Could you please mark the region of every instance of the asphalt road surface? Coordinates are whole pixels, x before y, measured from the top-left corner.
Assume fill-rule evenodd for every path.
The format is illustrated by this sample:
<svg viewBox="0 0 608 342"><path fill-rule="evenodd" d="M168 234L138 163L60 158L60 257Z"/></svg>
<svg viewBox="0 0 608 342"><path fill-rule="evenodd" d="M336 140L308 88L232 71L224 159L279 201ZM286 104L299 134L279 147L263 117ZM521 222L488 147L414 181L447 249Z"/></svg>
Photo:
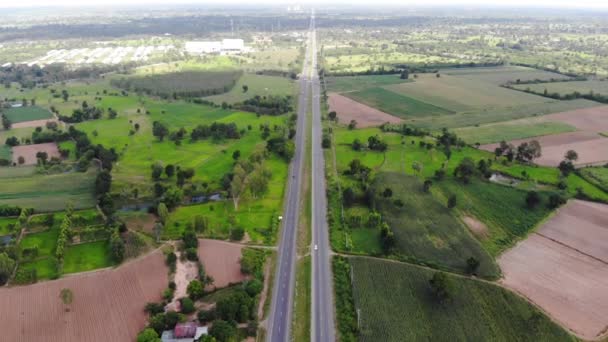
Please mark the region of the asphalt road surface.
<svg viewBox="0 0 608 342"><path fill-rule="evenodd" d="M292 320L292 315L295 278L296 254L296 242L298 222L300 197L305 148L308 106L310 84L309 71L310 59L309 61L310 43L307 43L306 56L300 78L296 133L295 140L295 152L289 170L288 189L283 215L282 226L278 252L278 262L274 282L270 316L269 315L267 341L274 342L286 342L291 340L290 331Z"/></svg>
<svg viewBox="0 0 608 342"><path fill-rule="evenodd" d="M335 342L334 315L333 280L331 266L331 249L329 241L328 227L326 215L327 207L324 155L321 143L322 139L321 109L320 102L321 98L320 83L318 76L316 41L316 32L314 26L314 13L311 19L311 47L312 61L311 65L312 73L312 180L312 246L311 250L312 258L312 309L311 340L317 342Z"/></svg>

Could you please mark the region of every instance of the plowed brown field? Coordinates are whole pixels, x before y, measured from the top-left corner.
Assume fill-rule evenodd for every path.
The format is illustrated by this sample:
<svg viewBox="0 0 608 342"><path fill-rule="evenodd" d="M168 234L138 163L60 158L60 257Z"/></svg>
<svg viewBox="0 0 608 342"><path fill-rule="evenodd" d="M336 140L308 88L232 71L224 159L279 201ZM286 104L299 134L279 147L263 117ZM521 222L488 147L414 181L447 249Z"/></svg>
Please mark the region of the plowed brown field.
<svg viewBox="0 0 608 342"><path fill-rule="evenodd" d="M138 332L145 326L146 318L143 308L147 302L160 300L163 289L167 287L168 273L162 252L156 251L148 255L128 263L116 269L93 272L27 286L0 289L0 340L15 342L43 341L48 342L83 342L134 341ZM66 306L60 298L60 291L65 288L70 289L73 294L73 302Z"/></svg>
<svg viewBox="0 0 608 342"><path fill-rule="evenodd" d="M559 113L547 115L543 116L543 120L550 121L556 121L565 123L575 127L580 130L594 132L598 133L608 131L608 106L600 106L598 107L594 107Z"/></svg>
<svg viewBox="0 0 608 342"><path fill-rule="evenodd" d="M61 157L56 143L44 143L42 144L26 145L16 146L12 148L12 159L13 163L17 163L20 156L24 157L25 161L24 165L33 165L37 163L36 153L41 152L47 152L49 161L53 157Z"/></svg>
<svg viewBox="0 0 608 342"><path fill-rule="evenodd" d="M597 339L606 335L608 324L608 206L576 200L570 202L536 232L497 259L504 275L503 284L528 298L541 307L554 318L579 336L588 339Z"/></svg>
<svg viewBox="0 0 608 342"><path fill-rule="evenodd" d="M198 255L204 266L207 274L213 277L214 281L213 287L218 288L226 287L232 284L242 282L248 278L241 272L240 262L243 245L217 240L203 239L199 239Z"/></svg>
<svg viewBox="0 0 608 342"><path fill-rule="evenodd" d="M337 94L329 94L329 111L336 111L338 120L340 123L347 124L352 120L357 121L357 127L366 127L379 126L385 123L398 123L402 121L401 119L389 114L355 101L347 97Z"/></svg>

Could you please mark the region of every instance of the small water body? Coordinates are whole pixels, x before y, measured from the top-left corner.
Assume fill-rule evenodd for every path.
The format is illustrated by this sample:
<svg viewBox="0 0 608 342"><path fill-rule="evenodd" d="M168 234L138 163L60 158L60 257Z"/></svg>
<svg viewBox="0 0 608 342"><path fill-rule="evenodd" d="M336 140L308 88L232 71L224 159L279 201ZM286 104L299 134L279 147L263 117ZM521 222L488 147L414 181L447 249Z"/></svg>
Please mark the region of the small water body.
<svg viewBox="0 0 608 342"><path fill-rule="evenodd" d="M498 173L493 173L491 177L489 179L490 181L495 183L507 185L516 186L520 183L520 181L514 178Z"/></svg>

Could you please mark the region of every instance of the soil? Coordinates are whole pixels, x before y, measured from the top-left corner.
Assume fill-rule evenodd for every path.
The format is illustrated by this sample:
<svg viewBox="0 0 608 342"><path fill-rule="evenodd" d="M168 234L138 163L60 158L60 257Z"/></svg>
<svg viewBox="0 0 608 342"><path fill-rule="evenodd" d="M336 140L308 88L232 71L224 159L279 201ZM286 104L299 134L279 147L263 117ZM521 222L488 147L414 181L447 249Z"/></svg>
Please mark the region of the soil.
<svg viewBox="0 0 608 342"><path fill-rule="evenodd" d="M599 107L594 107L559 113L542 116L544 121L556 121L565 123L575 127L580 130L599 133L601 132L608 131L608 106L597 106Z"/></svg>
<svg viewBox="0 0 608 342"><path fill-rule="evenodd" d="M44 119L42 120L35 120L16 123L14 123L10 126L13 128L18 128L37 127L46 127L46 123L49 122L55 122L59 124L59 121L56 119Z"/></svg>
<svg viewBox="0 0 608 342"><path fill-rule="evenodd" d="M241 271L240 261L241 257L241 251L244 246L240 244L217 240L203 239L199 239L198 255L205 268L206 274L211 276L214 280L213 284L206 288L210 291L216 289L225 287L248 279Z"/></svg>
<svg viewBox="0 0 608 342"><path fill-rule="evenodd" d="M12 161L18 165L19 165L18 160L20 156L24 157L25 161L24 165L33 165L37 164L37 160L36 155L39 152L47 152L49 161L53 157L61 157L58 147L56 143L44 143L42 144L24 145L16 146L12 148Z"/></svg>
<svg viewBox="0 0 608 342"><path fill-rule="evenodd" d="M187 288L190 282L198 277L198 267L196 263L185 259L182 262L180 252L176 251L177 258L176 269L173 282L174 280L176 287L172 301L165 306L166 310L180 311L180 304L179 299L187 296Z"/></svg>
<svg viewBox="0 0 608 342"><path fill-rule="evenodd" d="M329 95L329 111L336 111L338 121L343 124L348 124L354 119L357 123L357 127L366 127L379 126L385 123L399 123L403 121L399 118L366 105L355 101L347 97L333 93Z"/></svg>
<svg viewBox="0 0 608 342"><path fill-rule="evenodd" d="M143 310L146 303L161 300L162 291L167 287L168 273L162 252L158 250L145 256L127 263L117 268L85 273L31 285L0 289L0 327L3 341L20 341L79 342L134 341L139 331L145 327L147 316ZM65 287L73 292L73 300L71 304L64 304L60 298L60 293Z"/></svg>
<svg viewBox="0 0 608 342"><path fill-rule="evenodd" d="M608 205L599 204L575 200L571 201L537 231L498 258L498 262L504 274L503 284L531 300L559 322L579 336L586 339L598 339L605 335L608 324L608 264L606 260L608 248L607 234L608 230Z"/></svg>
<svg viewBox="0 0 608 342"><path fill-rule="evenodd" d="M489 237L489 233L488 229L486 225L475 218L470 216L464 215L462 219L474 235L478 238L482 240L484 240L488 238Z"/></svg>

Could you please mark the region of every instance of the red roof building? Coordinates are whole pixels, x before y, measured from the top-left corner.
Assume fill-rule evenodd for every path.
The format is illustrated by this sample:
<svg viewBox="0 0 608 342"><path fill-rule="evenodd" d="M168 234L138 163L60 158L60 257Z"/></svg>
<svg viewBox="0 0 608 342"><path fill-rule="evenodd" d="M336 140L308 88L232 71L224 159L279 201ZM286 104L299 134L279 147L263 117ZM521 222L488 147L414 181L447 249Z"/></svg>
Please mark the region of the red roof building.
<svg viewBox="0 0 608 342"><path fill-rule="evenodd" d="M177 338L191 338L195 337L197 330L197 324L193 322L189 322L187 323L179 323L175 326L174 331L174 337Z"/></svg>

